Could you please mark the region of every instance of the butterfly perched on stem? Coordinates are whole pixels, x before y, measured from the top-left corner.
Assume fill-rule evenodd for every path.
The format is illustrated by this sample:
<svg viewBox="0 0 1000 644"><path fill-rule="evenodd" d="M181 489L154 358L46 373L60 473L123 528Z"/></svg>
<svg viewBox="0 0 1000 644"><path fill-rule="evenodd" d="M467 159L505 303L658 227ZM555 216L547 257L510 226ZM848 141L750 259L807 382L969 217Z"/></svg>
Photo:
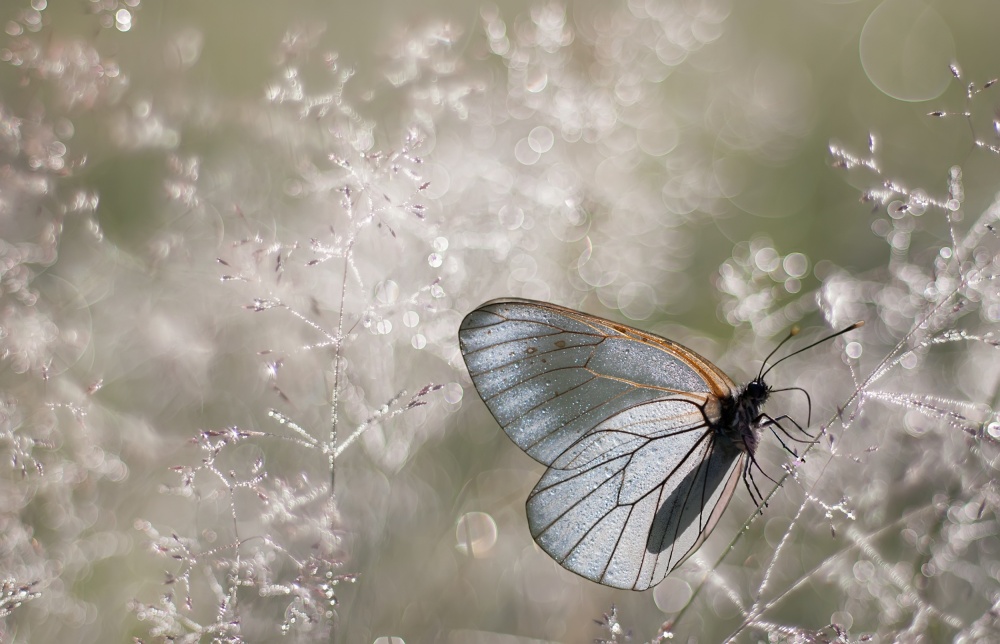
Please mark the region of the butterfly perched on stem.
<svg viewBox="0 0 1000 644"><path fill-rule="evenodd" d="M530 532L539 546L562 566L593 581L617 588L643 590L655 585L696 550L712 531L742 478L751 489L750 471L763 427L786 433L781 420L802 428L787 416L770 417L761 410L773 390L764 382L764 367L753 381L741 388L709 360L675 342L631 327L552 304L522 299L502 299L485 303L464 317L459 333L461 351L477 391L504 431L521 449L548 468L527 499L526 509ZM832 336L857 328L860 322Z"/></svg>

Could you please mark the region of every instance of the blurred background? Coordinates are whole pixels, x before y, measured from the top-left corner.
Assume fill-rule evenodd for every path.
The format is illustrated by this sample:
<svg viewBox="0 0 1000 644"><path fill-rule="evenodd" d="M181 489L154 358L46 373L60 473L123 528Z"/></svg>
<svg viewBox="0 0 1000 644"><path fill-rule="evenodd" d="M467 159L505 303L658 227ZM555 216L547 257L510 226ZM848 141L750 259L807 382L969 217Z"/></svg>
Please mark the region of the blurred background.
<svg viewBox="0 0 1000 644"><path fill-rule="evenodd" d="M635 0L627 2L283 2L107 0L11 0L0 7L0 520L1 641L182 641L503 642L682 639L760 641L976 641L1000 636L997 458L997 192L1000 5L994 2ZM802 386L812 394L812 431L826 434L802 463L766 435L758 456L764 471L783 484L760 515L743 488L702 550L654 590L638 593L601 587L562 569L532 543L523 503L544 470L506 438L475 393L458 350L457 325L478 304L501 295L542 299L624 322L687 344L744 383L793 324L803 328L799 346L858 319L865 329L787 361L768 378L775 387ZM806 421L804 398L775 394L767 411Z"/></svg>

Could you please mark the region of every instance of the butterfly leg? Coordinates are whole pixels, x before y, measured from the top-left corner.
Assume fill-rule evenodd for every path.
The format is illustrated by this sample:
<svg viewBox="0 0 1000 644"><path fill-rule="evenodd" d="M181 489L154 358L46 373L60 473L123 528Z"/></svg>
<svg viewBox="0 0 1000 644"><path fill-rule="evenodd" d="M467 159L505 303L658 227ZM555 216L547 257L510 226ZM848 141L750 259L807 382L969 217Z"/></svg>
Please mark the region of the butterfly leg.
<svg viewBox="0 0 1000 644"><path fill-rule="evenodd" d="M758 506L758 510L762 513L763 509L767 505L762 494L753 478L751 467L756 464L752 457L746 460L743 470L742 477L745 485L751 497L751 500Z"/></svg>
<svg viewBox="0 0 1000 644"><path fill-rule="evenodd" d="M788 447L775 430L775 426L787 438L793 442L810 444L818 441L818 437L814 437L803 429L801 425L788 415L784 415L774 418L762 413L755 421L762 427L769 427L784 449L797 458L798 455L796 451ZM789 433L780 423L784 420L790 422L803 434L809 437L810 440L804 440L796 438Z"/></svg>
<svg viewBox="0 0 1000 644"><path fill-rule="evenodd" d="M773 419L765 414L760 417L767 421L764 425L777 425L785 434L789 438L798 442L808 442L810 443L818 441L819 436L814 436L808 432L793 418L786 414ZM799 432L809 437L810 441L804 441L792 438L782 426L778 422L782 420L786 420L792 423Z"/></svg>

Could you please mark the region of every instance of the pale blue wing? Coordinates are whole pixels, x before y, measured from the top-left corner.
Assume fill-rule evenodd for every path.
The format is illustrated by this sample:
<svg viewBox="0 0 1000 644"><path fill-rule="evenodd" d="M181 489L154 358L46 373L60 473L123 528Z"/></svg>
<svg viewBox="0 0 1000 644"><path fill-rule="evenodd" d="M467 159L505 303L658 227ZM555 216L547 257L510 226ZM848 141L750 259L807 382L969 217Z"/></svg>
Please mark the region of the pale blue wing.
<svg viewBox="0 0 1000 644"><path fill-rule="evenodd" d="M459 330L460 346L470 374L479 394L503 429L519 447L543 464L551 465L563 452L597 426L628 409L660 399L680 397L703 403L708 399L731 395L736 388L732 381L703 357L666 339L613 322L546 303L523 300L498 300L486 303L466 316Z"/></svg>
<svg viewBox="0 0 1000 644"><path fill-rule="evenodd" d="M680 345L636 329L546 303L523 300L497 300L483 305L464 318L459 334L461 349L476 389L506 433L527 453L549 467L527 501L528 524L536 542L565 568L605 585L642 590L659 582L701 544L717 522L737 486L746 454L711 427L720 417L719 399L735 395L735 383L708 361Z"/></svg>
<svg viewBox="0 0 1000 644"><path fill-rule="evenodd" d="M527 514L531 534L541 548L567 569L599 583L620 588L643 590L658 583L701 545L720 517L738 485L746 454L708 427L701 412L686 401L665 400L634 407L603 423L558 457L528 497Z"/></svg>

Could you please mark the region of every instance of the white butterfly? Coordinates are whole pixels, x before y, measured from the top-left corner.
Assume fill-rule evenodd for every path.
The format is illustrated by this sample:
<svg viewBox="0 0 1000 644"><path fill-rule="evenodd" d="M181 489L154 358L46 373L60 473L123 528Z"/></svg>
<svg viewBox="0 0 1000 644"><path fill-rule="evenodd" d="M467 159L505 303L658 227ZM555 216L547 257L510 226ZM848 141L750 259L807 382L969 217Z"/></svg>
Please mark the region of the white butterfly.
<svg viewBox="0 0 1000 644"><path fill-rule="evenodd" d="M591 580L617 588L644 590L658 583L703 543L718 521L741 479L750 469L763 425L776 425L776 421L760 412L771 391L760 375L742 389L707 359L674 342L621 324L548 303L516 299L489 301L464 317L459 333L461 350L478 393L511 440L548 469L527 499L526 511L531 534L540 547L564 567Z"/></svg>

